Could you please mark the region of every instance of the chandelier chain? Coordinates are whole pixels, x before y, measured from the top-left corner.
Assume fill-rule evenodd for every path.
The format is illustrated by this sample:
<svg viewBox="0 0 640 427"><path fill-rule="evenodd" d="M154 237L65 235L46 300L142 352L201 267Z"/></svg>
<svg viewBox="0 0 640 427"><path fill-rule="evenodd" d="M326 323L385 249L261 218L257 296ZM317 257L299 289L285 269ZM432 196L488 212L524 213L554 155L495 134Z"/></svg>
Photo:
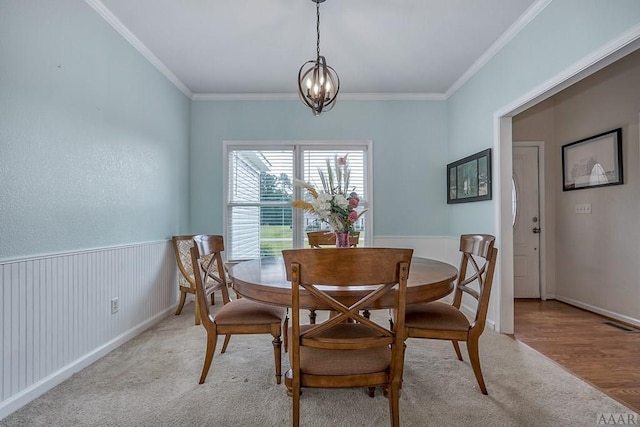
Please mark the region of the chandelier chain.
<svg viewBox="0 0 640 427"><path fill-rule="evenodd" d="M317 10L317 58L321 57L320 56L320 19L319 2L316 2Z"/></svg>

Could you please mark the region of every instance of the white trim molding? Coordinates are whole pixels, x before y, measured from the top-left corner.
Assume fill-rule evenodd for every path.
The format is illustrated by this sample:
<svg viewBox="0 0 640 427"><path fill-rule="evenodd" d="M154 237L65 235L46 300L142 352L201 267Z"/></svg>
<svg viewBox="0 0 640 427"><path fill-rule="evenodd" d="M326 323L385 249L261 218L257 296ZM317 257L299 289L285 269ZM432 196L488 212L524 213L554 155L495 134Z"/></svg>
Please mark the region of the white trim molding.
<svg viewBox="0 0 640 427"><path fill-rule="evenodd" d="M84 0L90 6L137 50L159 71L185 95L191 99L193 94L189 88L179 79L175 75L167 66L138 39L100 0Z"/></svg>
<svg viewBox="0 0 640 427"><path fill-rule="evenodd" d="M538 0L530 6L520 18L515 22L491 45L487 51L483 53L461 77L446 91L445 96L446 100L450 97L468 81L519 33L523 29L543 10L550 4L552 0Z"/></svg>
<svg viewBox="0 0 640 427"><path fill-rule="evenodd" d="M299 101L299 95L296 93L194 93L191 98L194 101L294 101ZM340 93L339 100L364 101L442 101L446 100L446 95L438 93Z"/></svg>
<svg viewBox="0 0 640 427"><path fill-rule="evenodd" d="M640 327L640 319L637 319L595 306L576 300L556 295L555 298L557 300L568 304L591 312L596 313L611 319L614 319L633 326Z"/></svg>
<svg viewBox="0 0 640 427"><path fill-rule="evenodd" d="M457 79L445 93L342 93L339 99L362 101L445 101L469 80L485 65L548 5L553 0L538 0L526 10L524 14L505 31L472 65L461 77ZM280 100L298 100L298 93L194 93L148 48L99 0L84 0L90 6L137 50L172 83L184 94L192 100L197 101L257 101Z"/></svg>

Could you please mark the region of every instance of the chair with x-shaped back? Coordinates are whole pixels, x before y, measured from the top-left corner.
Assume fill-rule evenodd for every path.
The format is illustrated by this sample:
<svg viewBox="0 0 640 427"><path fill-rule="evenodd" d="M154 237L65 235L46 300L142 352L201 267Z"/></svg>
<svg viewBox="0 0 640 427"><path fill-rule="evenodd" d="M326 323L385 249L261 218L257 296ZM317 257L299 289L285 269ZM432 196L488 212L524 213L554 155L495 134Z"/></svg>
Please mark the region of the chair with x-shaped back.
<svg viewBox="0 0 640 427"><path fill-rule="evenodd" d="M293 398L293 426L299 426L301 387L331 388L383 387L388 398L392 426L399 426L399 395L402 377L404 354L404 313L406 302L406 293L412 249L366 248L351 250L333 248L321 250L313 249L282 250L288 279L292 288L292 323L289 349L290 369L285 376L285 383ZM392 298L395 316L393 328L382 326L360 314L360 310L381 303L381 298ZM334 311L335 315L321 323L301 325L301 299L314 301L312 305ZM335 298L346 293L353 293L346 304Z"/></svg>
<svg viewBox="0 0 640 427"><path fill-rule="evenodd" d="M205 359L200 379L200 385L205 381L214 356L218 335L226 335L221 352L225 353L231 334L271 334L273 338L276 378L277 383L281 384L281 335L283 321L285 332L289 324L284 308L259 303L243 298L235 300L230 300L227 286L222 286L222 296L224 305L214 315L210 311L204 286L207 277L209 277L215 266L218 270L222 283L226 283L226 277L221 255L224 250L223 237L218 235L198 235L193 238L194 245L190 250L195 279L196 295L196 301L199 306L202 323L207 332L207 342Z"/></svg>
<svg viewBox="0 0 640 427"><path fill-rule="evenodd" d="M182 312L188 294L195 295L195 279L192 267L190 249L193 245L193 239L194 235L178 235L172 237L172 245L177 265L179 270L178 281L180 292L180 300L175 314L178 315ZM215 304L215 291L221 289L221 284L216 264L214 263L212 272L205 282L205 291L207 296L210 296L211 305ZM200 325L200 315L197 302L195 305L195 324ZM227 287L232 283L227 279Z"/></svg>
<svg viewBox="0 0 640 427"><path fill-rule="evenodd" d="M307 232L307 236L310 247L315 248L320 248L324 246L331 246L335 247L336 243L336 237L335 233L328 231L315 231L313 232ZM349 232L349 243L350 247L357 247L359 243L359 239L360 231L354 232Z"/></svg>
<svg viewBox="0 0 640 427"><path fill-rule="evenodd" d="M487 394L486 388L480 365L479 354L479 338L484 330L498 250L494 246L495 236L479 234L467 234L460 237L460 250L462 257L452 305L441 301L408 305L406 311L406 327L409 338L422 338L446 340L451 340L459 360L463 361L458 342L466 342L472 368L482 393ZM463 294L473 297L477 302L473 318L470 322L461 309ZM472 274L466 275L469 265L473 270ZM477 291L472 285L477 282Z"/></svg>

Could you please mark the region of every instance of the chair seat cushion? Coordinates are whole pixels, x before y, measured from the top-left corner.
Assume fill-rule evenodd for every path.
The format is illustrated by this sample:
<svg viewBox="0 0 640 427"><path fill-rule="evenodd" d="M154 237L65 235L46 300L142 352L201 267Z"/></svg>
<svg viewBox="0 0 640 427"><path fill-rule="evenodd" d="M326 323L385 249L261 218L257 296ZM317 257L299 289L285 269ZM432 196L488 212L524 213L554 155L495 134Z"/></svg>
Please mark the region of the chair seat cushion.
<svg viewBox="0 0 640 427"><path fill-rule="evenodd" d="M418 328L436 330L469 331L470 326L469 320L463 313L452 305L441 302L428 302L430 303L411 304L406 306L405 326L408 328Z"/></svg>
<svg viewBox="0 0 640 427"><path fill-rule="evenodd" d="M389 369L391 361L391 350L389 346L352 350L342 350L322 349L300 346L300 368L302 373L316 375L350 375L367 374L377 372L383 372ZM358 324L341 324L321 334L321 336L327 338L331 337L344 339L377 336L371 329ZM301 325L302 332L313 325ZM292 365L293 352L289 351L289 358ZM289 336L292 337L292 328L289 328Z"/></svg>
<svg viewBox="0 0 640 427"><path fill-rule="evenodd" d="M215 320L216 324L220 325L235 324L233 325L244 324L268 324L277 322L281 322L285 315L285 309L283 308L259 303L242 298L243 299L234 300L224 305L215 315Z"/></svg>

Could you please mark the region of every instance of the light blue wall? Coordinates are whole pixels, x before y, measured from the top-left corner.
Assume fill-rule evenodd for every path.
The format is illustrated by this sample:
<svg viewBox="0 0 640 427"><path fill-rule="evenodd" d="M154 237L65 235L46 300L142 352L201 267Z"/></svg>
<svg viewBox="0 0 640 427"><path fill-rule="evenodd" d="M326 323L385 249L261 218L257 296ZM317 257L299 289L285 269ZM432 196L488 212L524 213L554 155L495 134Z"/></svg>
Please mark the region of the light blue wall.
<svg viewBox="0 0 640 427"><path fill-rule="evenodd" d="M0 259L161 239L187 228L188 217L188 181L190 101L83 1L47 0L0 0Z"/></svg>
<svg viewBox="0 0 640 427"><path fill-rule="evenodd" d="M194 101L192 105L192 132L191 231L195 233L206 232L222 233L223 221L222 157L224 140L265 141L294 141L317 140L337 141L372 140L374 164L374 232L376 236L414 236L443 235L447 230L445 181L446 135L446 107L444 101L355 101L339 100L336 108L315 118L309 109L299 101Z"/></svg>
<svg viewBox="0 0 640 427"><path fill-rule="evenodd" d="M333 111L316 118L298 101L269 101L237 102L189 101L84 2L56 0L0 0L0 241L0 259L158 239L182 232L222 232L222 140L373 140L374 157L375 235L383 236L457 235L469 231L494 232L495 201L446 206L444 164L493 145L493 114L640 22L640 0L554 0L545 10L448 101L340 101ZM190 155L193 173L187 173Z"/></svg>
<svg viewBox="0 0 640 427"><path fill-rule="evenodd" d="M449 162L492 146L494 141L493 113L512 103L618 37L640 24L640 0L554 0L477 74L448 100ZM451 222L450 235L474 231L494 232L494 211L497 207L495 198L493 201L455 205L448 207ZM494 181L494 189L500 184Z"/></svg>

